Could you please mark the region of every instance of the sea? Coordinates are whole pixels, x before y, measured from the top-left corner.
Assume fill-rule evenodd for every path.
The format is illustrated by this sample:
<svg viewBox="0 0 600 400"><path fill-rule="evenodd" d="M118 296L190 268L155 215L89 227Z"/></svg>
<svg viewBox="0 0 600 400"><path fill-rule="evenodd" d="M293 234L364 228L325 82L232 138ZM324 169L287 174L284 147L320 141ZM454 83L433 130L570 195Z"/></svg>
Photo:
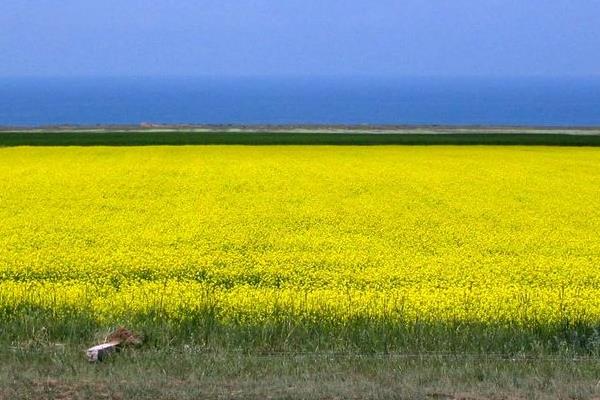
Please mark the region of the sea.
<svg viewBox="0 0 600 400"><path fill-rule="evenodd" d="M0 126L29 127L55 125L154 124L353 124L432 125L519 125L542 126L600 126L600 78L451 78L429 77L408 78L288 77L284 78L264 77L216 78L212 77L170 78L146 77L80 78L0 78Z"/></svg>

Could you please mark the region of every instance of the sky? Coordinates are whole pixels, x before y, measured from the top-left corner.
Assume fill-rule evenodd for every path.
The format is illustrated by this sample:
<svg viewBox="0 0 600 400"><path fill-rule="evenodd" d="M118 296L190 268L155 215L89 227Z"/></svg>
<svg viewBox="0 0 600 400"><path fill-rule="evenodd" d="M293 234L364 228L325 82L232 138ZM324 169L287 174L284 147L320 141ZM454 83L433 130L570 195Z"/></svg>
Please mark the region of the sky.
<svg viewBox="0 0 600 400"><path fill-rule="evenodd" d="M411 76L600 76L600 0L246 0L1 0L0 5L0 77L27 76L374 76L390 77Z"/></svg>

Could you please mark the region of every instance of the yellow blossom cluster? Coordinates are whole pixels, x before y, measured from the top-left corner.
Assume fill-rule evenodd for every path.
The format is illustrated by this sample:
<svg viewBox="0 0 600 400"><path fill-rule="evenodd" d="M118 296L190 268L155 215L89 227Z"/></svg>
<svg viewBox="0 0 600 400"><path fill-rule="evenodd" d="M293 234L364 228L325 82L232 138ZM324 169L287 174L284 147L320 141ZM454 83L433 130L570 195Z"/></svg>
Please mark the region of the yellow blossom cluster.
<svg viewBox="0 0 600 400"><path fill-rule="evenodd" d="M11 310L26 304L54 310L57 319L63 310L86 309L98 322L109 323L130 314L145 315L158 311L167 318L177 320L214 306L221 321L258 323L298 317L339 320L361 317L438 322L451 321L540 324L564 321L600 322L600 148L457 146L150 146L146 147L20 147L0 149L0 309Z"/></svg>

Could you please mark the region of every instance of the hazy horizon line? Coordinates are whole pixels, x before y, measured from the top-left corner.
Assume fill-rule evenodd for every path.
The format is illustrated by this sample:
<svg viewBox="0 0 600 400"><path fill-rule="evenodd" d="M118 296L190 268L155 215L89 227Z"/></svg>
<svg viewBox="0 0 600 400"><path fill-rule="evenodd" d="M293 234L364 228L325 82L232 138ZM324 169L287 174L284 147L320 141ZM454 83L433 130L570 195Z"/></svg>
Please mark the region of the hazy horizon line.
<svg viewBox="0 0 600 400"><path fill-rule="evenodd" d="M542 74L520 75L504 75L488 74L442 75L423 74L389 75L361 74L226 74L222 75L202 74L177 75L163 74L141 75L119 74L110 74L90 75L86 74L54 75L0 75L0 80L19 79L142 79L211 79L215 80L230 79L300 79L298 80L325 79L331 80L340 79L388 80L425 79L441 79L445 80L458 79L479 79L502 80L507 79L522 80L536 79L551 80L573 80L600 79L600 74L588 75L581 75L577 74L569 75L546 75Z"/></svg>

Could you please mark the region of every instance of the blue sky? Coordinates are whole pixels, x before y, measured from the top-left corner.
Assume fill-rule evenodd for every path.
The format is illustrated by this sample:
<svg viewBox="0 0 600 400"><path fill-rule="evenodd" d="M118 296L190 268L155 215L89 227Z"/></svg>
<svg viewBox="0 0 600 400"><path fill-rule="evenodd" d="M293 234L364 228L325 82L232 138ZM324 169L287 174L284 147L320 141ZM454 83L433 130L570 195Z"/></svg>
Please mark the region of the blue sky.
<svg viewBox="0 0 600 400"><path fill-rule="evenodd" d="M0 5L0 76L188 76L201 75L220 76L355 75L378 76L596 76L600 75L600 0L372 0L170 0L1 0Z"/></svg>

